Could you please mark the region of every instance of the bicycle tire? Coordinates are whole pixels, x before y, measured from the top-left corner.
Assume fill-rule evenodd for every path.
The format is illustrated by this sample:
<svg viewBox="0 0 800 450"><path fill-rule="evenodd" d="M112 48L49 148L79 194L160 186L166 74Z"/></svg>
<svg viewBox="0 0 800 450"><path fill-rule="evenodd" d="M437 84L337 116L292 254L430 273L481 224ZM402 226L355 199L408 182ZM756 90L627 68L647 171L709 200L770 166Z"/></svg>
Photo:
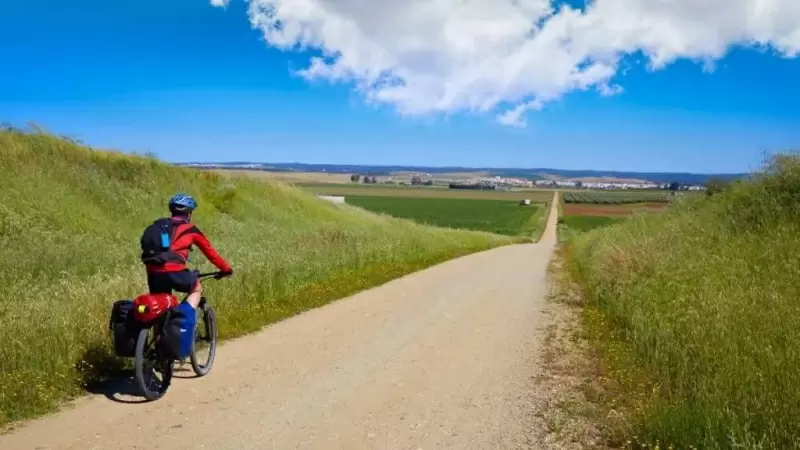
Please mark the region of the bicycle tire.
<svg viewBox="0 0 800 450"><path fill-rule="evenodd" d="M192 345L192 350L190 356L190 360L192 368L196 375L200 377L207 375L210 371L213 365L217 346L217 334L214 311L210 304L204 302L204 305L198 309L198 316L197 325L200 326L202 322L204 334L203 340L207 339L209 343L209 352L208 357L205 362L199 361L196 352L196 344L198 339L196 326L195 330L195 336Z"/></svg>
<svg viewBox="0 0 800 450"><path fill-rule="evenodd" d="M154 352L156 356L152 358L145 354L147 345L149 339L150 329L145 328L139 331L136 344L135 357L135 377L137 386L144 397L148 400L152 401L157 400L165 394L171 383L173 372L173 365L171 361L157 357L158 352ZM156 389L151 389L149 385L146 370L145 363L152 360L153 365L153 369L158 370L162 373L163 379Z"/></svg>

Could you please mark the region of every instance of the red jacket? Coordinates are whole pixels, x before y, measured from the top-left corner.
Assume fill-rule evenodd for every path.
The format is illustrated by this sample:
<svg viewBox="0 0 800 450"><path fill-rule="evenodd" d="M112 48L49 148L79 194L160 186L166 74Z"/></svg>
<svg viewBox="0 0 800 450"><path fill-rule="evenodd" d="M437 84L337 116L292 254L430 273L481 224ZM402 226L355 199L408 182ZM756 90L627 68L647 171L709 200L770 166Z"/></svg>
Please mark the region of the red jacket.
<svg viewBox="0 0 800 450"><path fill-rule="evenodd" d="M171 240L170 250L180 255L186 262L193 245L196 245L212 264L214 264L220 271L227 272L231 270L230 266L218 253L213 247L205 235L193 224L184 218L178 217L172 217L173 225L173 234ZM146 265L147 272L176 272L186 270L188 266L183 262L174 262L170 261L161 266L156 266Z"/></svg>

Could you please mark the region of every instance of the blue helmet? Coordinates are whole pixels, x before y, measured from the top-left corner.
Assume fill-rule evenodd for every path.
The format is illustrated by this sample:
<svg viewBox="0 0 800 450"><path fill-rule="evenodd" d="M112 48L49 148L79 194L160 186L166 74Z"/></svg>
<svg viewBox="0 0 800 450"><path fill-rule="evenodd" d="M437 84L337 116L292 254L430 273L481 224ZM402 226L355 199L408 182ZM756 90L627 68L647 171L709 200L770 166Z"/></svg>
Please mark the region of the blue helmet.
<svg viewBox="0 0 800 450"><path fill-rule="evenodd" d="M169 207L170 211L174 213L178 212L185 213L190 213L197 208L197 203L194 198L187 194L182 193L178 193L172 197L169 201Z"/></svg>

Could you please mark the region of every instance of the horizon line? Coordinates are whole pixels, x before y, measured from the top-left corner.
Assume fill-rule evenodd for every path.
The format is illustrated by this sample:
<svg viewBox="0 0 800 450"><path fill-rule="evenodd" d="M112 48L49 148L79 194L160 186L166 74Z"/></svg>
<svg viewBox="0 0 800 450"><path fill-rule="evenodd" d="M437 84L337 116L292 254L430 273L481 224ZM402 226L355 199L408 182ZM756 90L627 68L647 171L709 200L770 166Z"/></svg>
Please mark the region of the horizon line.
<svg viewBox="0 0 800 450"><path fill-rule="evenodd" d="M562 169L550 167L510 167L486 166L432 165L398 164L339 163L307 163L295 161L291 162L263 162L245 161L209 162L188 161L184 162L172 162L177 165L224 165L247 164L267 166L340 166L383 168L437 169L453 169L469 171L547 171L574 172L585 172L631 174L654 175L679 175L702 176L746 176L754 172L693 172L647 171L612 169Z"/></svg>

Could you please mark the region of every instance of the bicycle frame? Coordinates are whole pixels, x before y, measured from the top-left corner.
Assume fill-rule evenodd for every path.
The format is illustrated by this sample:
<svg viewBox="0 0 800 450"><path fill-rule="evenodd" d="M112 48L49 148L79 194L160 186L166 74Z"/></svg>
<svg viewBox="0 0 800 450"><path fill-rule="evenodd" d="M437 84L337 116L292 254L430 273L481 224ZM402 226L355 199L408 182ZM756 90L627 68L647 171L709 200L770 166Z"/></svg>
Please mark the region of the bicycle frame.
<svg viewBox="0 0 800 450"><path fill-rule="evenodd" d="M177 296L171 293L149 294L140 295L134 299L134 304L133 315L136 321L142 325L148 327L156 323L163 315L168 310L175 307L180 303ZM194 271L197 275L198 280L201 282L209 278L221 279L224 275L220 272L201 273L198 271Z"/></svg>

